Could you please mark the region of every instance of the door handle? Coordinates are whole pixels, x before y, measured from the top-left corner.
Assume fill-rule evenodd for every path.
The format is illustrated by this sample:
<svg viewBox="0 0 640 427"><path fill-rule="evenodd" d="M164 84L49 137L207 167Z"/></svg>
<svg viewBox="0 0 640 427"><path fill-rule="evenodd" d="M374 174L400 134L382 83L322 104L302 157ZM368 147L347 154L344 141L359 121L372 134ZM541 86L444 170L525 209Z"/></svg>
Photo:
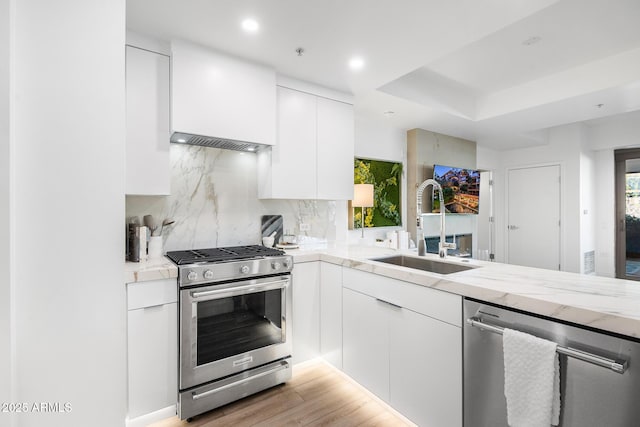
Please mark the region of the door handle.
<svg viewBox="0 0 640 427"><path fill-rule="evenodd" d="M195 291L190 293L193 302L203 301L242 294L249 293L254 293L277 289L284 288L289 286L289 279L281 280L258 284L252 284L228 288L210 290L206 291Z"/></svg>
<svg viewBox="0 0 640 427"><path fill-rule="evenodd" d="M520 227L513 225L509 225L508 228L510 230L516 230L520 228Z"/></svg>

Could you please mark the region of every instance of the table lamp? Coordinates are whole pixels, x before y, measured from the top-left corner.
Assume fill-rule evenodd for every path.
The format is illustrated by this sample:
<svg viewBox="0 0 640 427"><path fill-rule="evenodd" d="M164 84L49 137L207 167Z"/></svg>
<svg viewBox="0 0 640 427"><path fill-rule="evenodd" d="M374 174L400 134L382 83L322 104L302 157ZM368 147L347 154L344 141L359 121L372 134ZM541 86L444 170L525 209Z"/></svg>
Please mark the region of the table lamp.
<svg viewBox="0 0 640 427"><path fill-rule="evenodd" d="M373 184L354 184L354 198L352 202L353 206L362 208L361 221L362 234L362 238L364 238L364 221L365 213L364 208L374 206L374 188Z"/></svg>

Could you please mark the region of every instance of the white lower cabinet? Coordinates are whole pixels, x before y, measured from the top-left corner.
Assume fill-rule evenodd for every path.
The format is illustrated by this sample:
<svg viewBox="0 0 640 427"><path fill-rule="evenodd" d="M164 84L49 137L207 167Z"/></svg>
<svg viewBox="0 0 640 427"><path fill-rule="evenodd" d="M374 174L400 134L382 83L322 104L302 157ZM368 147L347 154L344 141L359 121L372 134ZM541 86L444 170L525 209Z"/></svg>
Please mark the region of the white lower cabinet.
<svg viewBox="0 0 640 427"><path fill-rule="evenodd" d="M142 425L174 415L177 401L178 359L178 330L177 284L176 279L168 279L127 284L128 304L128 405L127 426Z"/></svg>
<svg viewBox="0 0 640 427"><path fill-rule="evenodd" d="M461 297L456 295L361 271L344 268L343 274L343 371L419 426L437 426L462 427L462 358Z"/></svg>
<svg viewBox="0 0 640 427"><path fill-rule="evenodd" d="M343 288L343 368L345 373L367 389L389 403L389 319L384 307L374 298L349 289Z"/></svg>
<svg viewBox="0 0 640 427"><path fill-rule="evenodd" d="M295 263L292 273L292 314L293 350L292 359L295 364L320 356L320 262Z"/></svg>
<svg viewBox="0 0 640 427"><path fill-rule="evenodd" d="M342 270L341 266L324 262L320 262L320 351L323 358L338 369L342 369Z"/></svg>
<svg viewBox="0 0 640 427"><path fill-rule="evenodd" d="M419 426L462 426L462 330L457 327L401 307L401 309L390 310L389 339L390 405Z"/></svg>

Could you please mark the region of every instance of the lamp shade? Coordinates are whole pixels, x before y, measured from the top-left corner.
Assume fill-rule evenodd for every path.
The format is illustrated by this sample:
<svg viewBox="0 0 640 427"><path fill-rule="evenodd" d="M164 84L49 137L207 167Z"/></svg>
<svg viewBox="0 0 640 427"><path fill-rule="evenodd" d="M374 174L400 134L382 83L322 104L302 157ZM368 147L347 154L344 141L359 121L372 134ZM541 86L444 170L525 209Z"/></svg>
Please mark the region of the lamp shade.
<svg viewBox="0 0 640 427"><path fill-rule="evenodd" d="M374 207L374 188L373 184L354 184L354 198L351 204L356 207Z"/></svg>

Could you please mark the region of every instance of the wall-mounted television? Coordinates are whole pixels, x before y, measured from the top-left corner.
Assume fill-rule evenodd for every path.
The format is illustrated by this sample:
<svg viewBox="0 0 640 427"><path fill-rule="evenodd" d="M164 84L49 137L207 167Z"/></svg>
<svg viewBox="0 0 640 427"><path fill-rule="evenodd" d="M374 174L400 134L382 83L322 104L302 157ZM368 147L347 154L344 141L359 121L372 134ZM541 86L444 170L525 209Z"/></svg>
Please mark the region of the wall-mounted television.
<svg viewBox="0 0 640 427"><path fill-rule="evenodd" d="M478 214L479 210L480 182L480 171L476 170L439 165L434 165L434 178L441 186L443 190L443 195L446 213L471 214ZM434 190L432 209L432 213L440 213L440 206L438 192Z"/></svg>

